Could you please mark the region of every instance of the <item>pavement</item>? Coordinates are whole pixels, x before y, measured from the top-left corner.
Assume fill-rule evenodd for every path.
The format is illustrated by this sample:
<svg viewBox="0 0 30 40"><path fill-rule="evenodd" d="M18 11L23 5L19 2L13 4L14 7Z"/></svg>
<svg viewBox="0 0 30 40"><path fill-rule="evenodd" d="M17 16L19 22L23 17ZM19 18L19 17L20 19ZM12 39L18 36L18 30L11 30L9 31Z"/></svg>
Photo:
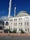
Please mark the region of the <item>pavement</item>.
<svg viewBox="0 0 30 40"><path fill-rule="evenodd" d="M0 33L0 40L30 40L30 34L22 34L10 33Z"/></svg>
<svg viewBox="0 0 30 40"><path fill-rule="evenodd" d="M16 33L0 33L0 36L26 36L24 37L30 36L30 34L26 34L28 33L24 34Z"/></svg>

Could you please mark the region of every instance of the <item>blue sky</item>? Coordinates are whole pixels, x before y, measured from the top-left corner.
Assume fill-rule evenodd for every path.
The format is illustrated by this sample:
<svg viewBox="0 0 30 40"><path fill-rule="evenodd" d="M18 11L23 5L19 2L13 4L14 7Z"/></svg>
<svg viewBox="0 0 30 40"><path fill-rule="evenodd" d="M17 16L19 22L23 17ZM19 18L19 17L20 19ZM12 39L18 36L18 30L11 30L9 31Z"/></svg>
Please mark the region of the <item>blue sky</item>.
<svg viewBox="0 0 30 40"><path fill-rule="evenodd" d="M13 12L14 10L13 9L14 9L14 6L16 6L18 8L16 10L17 13L16 14L18 14L18 12L25 10L24 11L27 11L29 15L30 14L30 0L12 0L12 7L11 8L12 8L12 10L11 10L11 16L13 16L14 15L14 12ZM0 18L1 16L7 16L8 15L9 0L0 0ZM16 5L15 5L16 4Z"/></svg>

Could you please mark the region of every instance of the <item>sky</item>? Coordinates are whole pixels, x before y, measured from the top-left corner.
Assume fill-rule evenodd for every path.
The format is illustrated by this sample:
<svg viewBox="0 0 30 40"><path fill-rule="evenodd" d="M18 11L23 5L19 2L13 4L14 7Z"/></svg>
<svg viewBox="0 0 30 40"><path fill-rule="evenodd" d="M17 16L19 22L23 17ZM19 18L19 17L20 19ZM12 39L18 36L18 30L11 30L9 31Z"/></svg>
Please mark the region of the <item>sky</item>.
<svg viewBox="0 0 30 40"><path fill-rule="evenodd" d="M11 12L11 16L14 16L14 8L16 5L17 10L16 8L16 15L21 11L27 11L29 15L30 13L30 0L12 0ZM0 0L0 17L3 16L8 16L8 13L9 9L8 11L9 5L9 0Z"/></svg>

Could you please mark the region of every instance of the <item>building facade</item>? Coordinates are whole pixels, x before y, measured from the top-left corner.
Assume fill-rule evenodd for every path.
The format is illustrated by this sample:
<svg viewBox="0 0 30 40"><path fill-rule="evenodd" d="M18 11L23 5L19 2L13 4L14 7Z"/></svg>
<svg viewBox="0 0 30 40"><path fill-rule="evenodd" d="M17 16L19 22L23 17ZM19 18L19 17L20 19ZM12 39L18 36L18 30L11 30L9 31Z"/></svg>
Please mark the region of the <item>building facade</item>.
<svg viewBox="0 0 30 40"><path fill-rule="evenodd" d="M5 25L4 24L5 29L9 29L9 27L12 32L14 30L12 29L17 29L17 32L21 32L21 28L25 33L30 33L30 16L24 16L22 17L13 17L9 18L9 20L8 21L4 21ZM5 24L5 22L6 22L6 23Z"/></svg>

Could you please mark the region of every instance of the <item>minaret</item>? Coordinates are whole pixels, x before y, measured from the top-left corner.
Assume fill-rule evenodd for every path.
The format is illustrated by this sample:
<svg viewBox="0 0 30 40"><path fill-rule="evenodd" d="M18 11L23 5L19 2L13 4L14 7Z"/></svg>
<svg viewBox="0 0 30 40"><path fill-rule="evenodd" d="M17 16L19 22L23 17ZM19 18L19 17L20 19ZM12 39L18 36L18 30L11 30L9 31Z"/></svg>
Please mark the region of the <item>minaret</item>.
<svg viewBox="0 0 30 40"><path fill-rule="evenodd" d="M10 0L9 5L9 10L8 17L10 17L11 11L11 4L12 0Z"/></svg>
<svg viewBox="0 0 30 40"><path fill-rule="evenodd" d="M14 18L16 15L16 7L14 7Z"/></svg>

